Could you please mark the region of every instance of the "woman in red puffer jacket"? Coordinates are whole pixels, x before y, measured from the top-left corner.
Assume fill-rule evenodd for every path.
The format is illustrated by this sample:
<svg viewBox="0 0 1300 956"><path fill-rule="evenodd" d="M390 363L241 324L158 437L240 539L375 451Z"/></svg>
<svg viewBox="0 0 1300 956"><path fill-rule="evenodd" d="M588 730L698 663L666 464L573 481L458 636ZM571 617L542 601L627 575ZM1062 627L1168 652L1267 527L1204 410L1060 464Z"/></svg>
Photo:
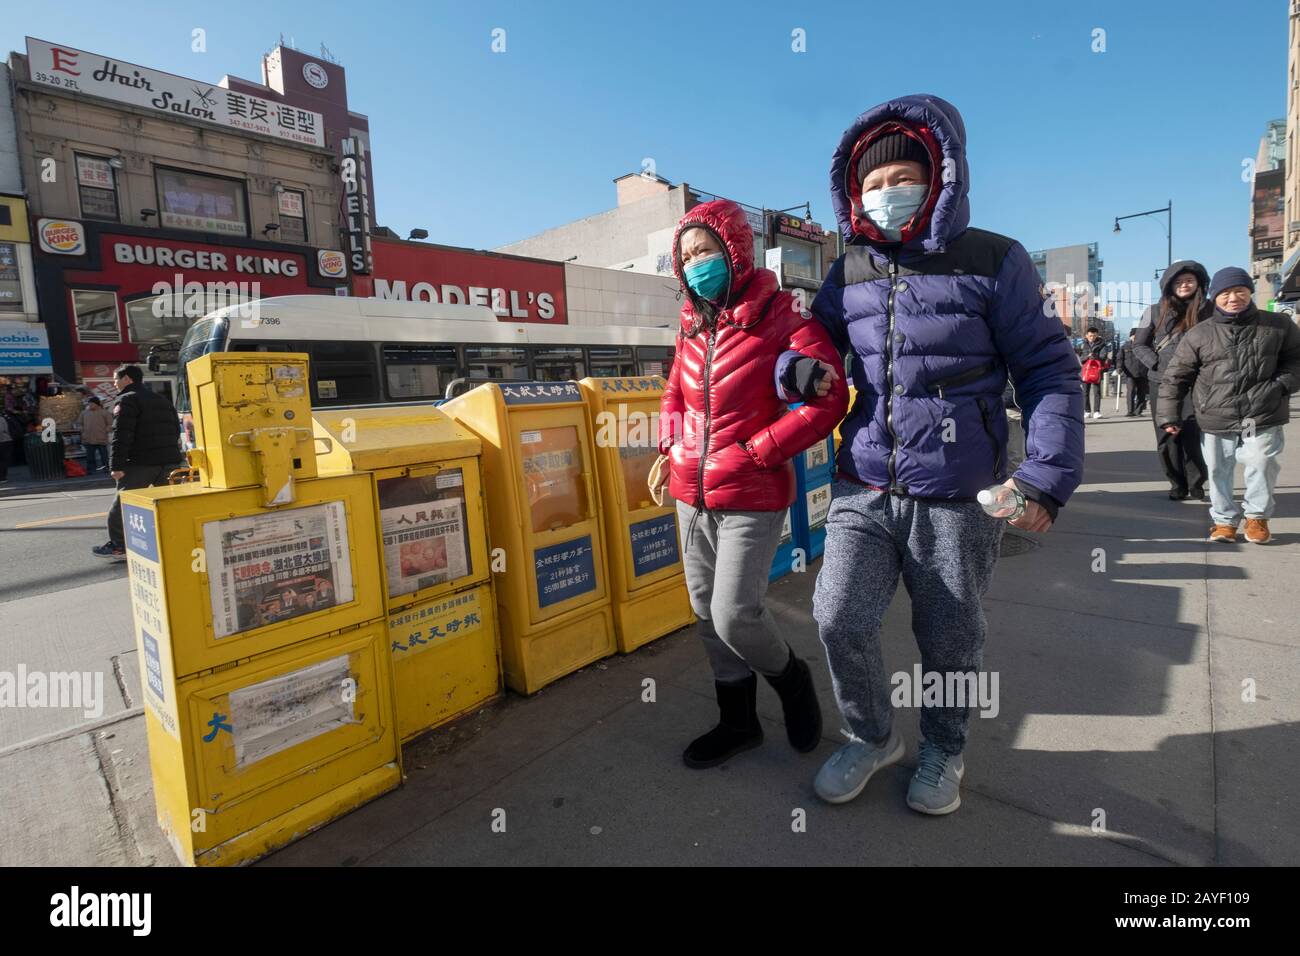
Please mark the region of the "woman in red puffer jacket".
<svg viewBox="0 0 1300 956"><path fill-rule="evenodd" d="M719 200L698 205L683 217L674 236L673 265L685 295L675 359L661 404L660 453L668 457L668 489L677 502L687 588L714 674L721 719L717 727L691 743L683 757L689 767L709 767L762 742L762 731L756 715L757 672L763 673L781 697L790 743L803 753L815 748L821 736L821 717L808 668L781 637L763 599L786 513L796 494L792 458L825 438L846 413L847 392L838 355L827 333L790 293L779 290L775 273L754 267L752 230L743 210L734 202ZM782 381L776 379L777 359L797 352ZM791 411L789 401L805 402Z"/></svg>

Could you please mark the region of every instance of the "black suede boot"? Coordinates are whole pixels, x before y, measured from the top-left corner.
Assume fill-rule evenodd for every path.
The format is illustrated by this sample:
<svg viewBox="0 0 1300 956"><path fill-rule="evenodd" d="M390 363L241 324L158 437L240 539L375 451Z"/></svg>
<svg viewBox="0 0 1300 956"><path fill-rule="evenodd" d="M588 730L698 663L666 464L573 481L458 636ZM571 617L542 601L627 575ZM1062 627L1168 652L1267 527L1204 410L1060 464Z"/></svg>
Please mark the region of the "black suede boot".
<svg viewBox="0 0 1300 956"><path fill-rule="evenodd" d="M810 752L818 746L822 733L822 717L809 666L791 651L789 660L783 673L779 676L766 678L778 694L782 702L785 722L789 741L798 752L805 753Z"/></svg>
<svg viewBox="0 0 1300 956"><path fill-rule="evenodd" d="M717 766L736 754L760 745L763 739L763 731L756 712L757 677L752 673L746 680L730 683L714 682L720 714L720 724L691 743L683 754L683 760L688 767L700 769Z"/></svg>

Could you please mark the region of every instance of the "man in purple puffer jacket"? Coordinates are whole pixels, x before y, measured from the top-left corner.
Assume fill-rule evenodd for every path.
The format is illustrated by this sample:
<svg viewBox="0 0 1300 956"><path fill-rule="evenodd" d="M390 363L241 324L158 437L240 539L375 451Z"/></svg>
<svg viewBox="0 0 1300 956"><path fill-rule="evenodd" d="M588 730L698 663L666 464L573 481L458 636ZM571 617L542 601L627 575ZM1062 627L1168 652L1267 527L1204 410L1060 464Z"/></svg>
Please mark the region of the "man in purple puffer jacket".
<svg viewBox="0 0 1300 956"><path fill-rule="evenodd" d="M1025 513L1011 524L1026 530L1046 532L1082 478L1083 428L1080 368L1060 321L1045 308L1041 280L1025 249L1012 239L970 227L964 125L954 106L932 95L893 99L862 114L846 131L832 160L830 189L847 252L833 265L811 308L842 354L851 354L851 374L858 396L843 425L822 570L815 585L814 609L850 740L823 766L814 783L819 797L838 804L855 798L875 771L904 757L904 745L892 718L891 697L921 707L922 744L906 801L914 810L937 815L957 810L970 703L975 701L986 628L982 605L996 560L1004 522L987 516L975 499L980 490L1000 482L1017 487L1027 500ZM901 576L908 590L923 672L943 680L941 701L886 676L881 655L879 628ZM1003 397L1009 373L1026 427L1026 458L1012 476L1007 473L1007 422ZM805 359L786 352L776 371L779 382L799 381L791 366Z"/></svg>

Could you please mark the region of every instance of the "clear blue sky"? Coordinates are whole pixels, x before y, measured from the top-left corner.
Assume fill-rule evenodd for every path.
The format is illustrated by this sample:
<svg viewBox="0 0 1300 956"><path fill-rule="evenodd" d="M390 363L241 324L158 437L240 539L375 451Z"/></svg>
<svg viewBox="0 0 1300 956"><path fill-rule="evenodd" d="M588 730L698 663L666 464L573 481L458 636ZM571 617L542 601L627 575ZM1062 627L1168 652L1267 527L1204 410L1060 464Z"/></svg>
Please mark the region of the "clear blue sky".
<svg viewBox="0 0 1300 956"><path fill-rule="evenodd" d="M1014 236L1030 248L1099 241L1106 281L1145 281L1166 261L1163 217L1131 221L1113 235L1113 217L1174 203L1174 258L1199 258L1212 270L1231 264L1247 266L1249 187L1242 179L1242 159L1253 158L1266 121L1285 115L1287 0L1141 2L1037 2L847 3L806 11L791 3L580 3L312 2L145 4L62 1L11 7L0 28L4 49L22 50L26 34L213 82L226 72L257 79L261 54L282 34L309 53L325 42L347 69L351 106L371 118L379 220L400 233L422 225L436 242L488 249L614 206L613 179L652 158L663 177L773 209L811 200L814 218L833 229L827 182L830 155L843 129L862 110L893 95L931 91L957 104L969 128L972 224ZM192 28L207 29L207 53L190 51ZM791 30L806 30L807 53L791 52ZM493 28L505 29L506 53L490 52ZM1105 29L1105 53L1092 52L1094 28Z"/></svg>

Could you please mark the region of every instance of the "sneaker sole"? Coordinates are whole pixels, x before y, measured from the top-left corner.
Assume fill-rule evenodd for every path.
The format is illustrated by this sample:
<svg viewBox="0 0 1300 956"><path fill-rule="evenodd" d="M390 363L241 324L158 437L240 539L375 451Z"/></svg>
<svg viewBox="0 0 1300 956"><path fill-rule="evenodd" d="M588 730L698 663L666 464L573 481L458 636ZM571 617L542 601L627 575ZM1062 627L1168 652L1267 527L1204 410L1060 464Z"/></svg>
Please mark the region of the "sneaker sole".
<svg viewBox="0 0 1300 956"><path fill-rule="evenodd" d="M841 795L831 796L823 795L814 785L814 790L819 798L828 803L837 805L849 802L859 796L873 776L881 770L899 762L905 754L906 749L904 742L900 736L897 748L876 766L853 790Z"/></svg>
<svg viewBox="0 0 1300 956"><path fill-rule="evenodd" d="M913 802L909 796L906 801L909 808L917 812L928 815L944 815L952 813L960 807L961 803L960 791L959 790L953 802L941 808L930 808ZM959 786L961 780L964 776L964 768L957 774Z"/></svg>

